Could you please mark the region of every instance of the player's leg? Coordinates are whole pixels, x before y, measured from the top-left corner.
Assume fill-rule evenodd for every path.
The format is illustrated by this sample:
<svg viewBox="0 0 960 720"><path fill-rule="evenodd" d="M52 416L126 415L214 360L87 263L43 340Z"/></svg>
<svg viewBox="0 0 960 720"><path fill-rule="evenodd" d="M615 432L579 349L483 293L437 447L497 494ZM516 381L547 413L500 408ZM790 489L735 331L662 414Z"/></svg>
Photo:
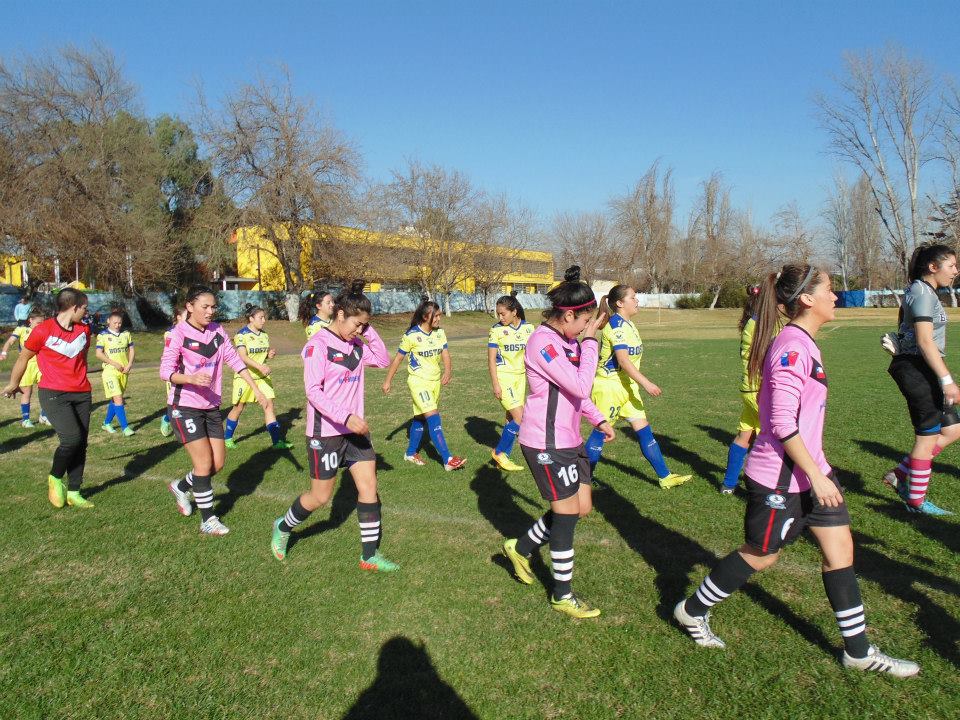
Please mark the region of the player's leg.
<svg viewBox="0 0 960 720"><path fill-rule="evenodd" d="M20 409L21 415L21 425L26 428L34 427L30 417L31 400L33 391L33 384L22 383L20 387L21 393Z"/></svg>
<svg viewBox="0 0 960 720"><path fill-rule="evenodd" d="M602 378L596 378L591 393L591 400L604 416L605 420L613 424L621 415L621 408L626 398L626 394L619 380L615 378L611 380ZM591 472L595 469L601 458L605 440L603 432L595 428L588 437L585 446Z"/></svg>
<svg viewBox="0 0 960 720"><path fill-rule="evenodd" d="M68 482L66 497L66 503L71 507L92 508L94 504L83 498L80 492L85 466L87 451L90 419L92 411L92 399L90 393L67 393L67 412L63 414L67 421L69 441L73 448L72 452L67 454L66 471Z"/></svg>
<svg viewBox="0 0 960 720"><path fill-rule="evenodd" d="M306 521L314 511L330 502L333 492L336 475L342 462L345 443L341 437L307 438L308 471L311 481L310 490L298 496L283 516L274 521L271 548L276 558L280 560L285 559L290 534L294 528Z"/></svg>
<svg viewBox="0 0 960 720"><path fill-rule="evenodd" d="M739 477L742 471L753 438L759 430L759 415L756 392L741 392L742 408L736 435L728 449L727 464L721 490L725 494L731 494L739 483Z"/></svg>
<svg viewBox="0 0 960 720"><path fill-rule="evenodd" d="M239 423L240 417L247 402L253 401L254 397L252 391L243 379L235 377L233 386L232 399L233 404L226 417L225 424L224 438L227 447L231 448L235 447L234 435Z"/></svg>
<svg viewBox="0 0 960 720"><path fill-rule="evenodd" d="M390 572L399 569L398 565L380 554L379 549L382 538L382 506L378 493L375 460L371 459L350 463L349 470L358 491L357 514L361 537L361 548L360 569L382 572Z"/></svg>
<svg viewBox="0 0 960 720"><path fill-rule="evenodd" d="M505 422L498 444L491 453L494 461L503 469L509 471L521 471L523 467L511 461L509 457L519 433L522 414L522 400L518 402L512 394L506 399L509 392L508 385L500 384L505 397L500 400L506 411Z"/></svg>
<svg viewBox="0 0 960 720"><path fill-rule="evenodd" d="M275 408L275 394L272 383L268 380L258 381L260 388L267 398L268 402L264 409L265 424L271 440L271 444L274 449L288 450L293 446L283 439L280 424L277 418Z"/></svg>
<svg viewBox="0 0 960 720"><path fill-rule="evenodd" d="M122 433L126 436L134 435L134 431L129 425L126 414L126 407L122 394L118 394L112 398L114 407L114 414L120 425Z"/></svg>
<svg viewBox="0 0 960 720"><path fill-rule="evenodd" d="M670 489L691 480L692 475L680 475L671 472L668 468L660 447L647 420L645 411L641 407L637 407L633 398L631 403L625 407L621 414L629 414L628 420L636 436L641 448L642 453L657 475L661 489Z"/></svg>

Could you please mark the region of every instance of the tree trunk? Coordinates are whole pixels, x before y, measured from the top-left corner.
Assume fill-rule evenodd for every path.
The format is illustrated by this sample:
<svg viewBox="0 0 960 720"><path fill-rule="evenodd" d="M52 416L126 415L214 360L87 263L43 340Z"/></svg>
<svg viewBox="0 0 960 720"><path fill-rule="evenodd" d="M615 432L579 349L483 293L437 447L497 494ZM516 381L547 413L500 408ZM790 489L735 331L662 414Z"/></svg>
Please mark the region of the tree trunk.
<svg viewBox="0 0 960 720"><path fill-rule="evenodd" d="M719 296L722 287L717 287L715 290L713 299L708 309L715 309Z"/></svg>
<svg viewBox="0 0 960 720"><path fill-rule="evenodd" d="M451 305L450 294L448 291L444 296L445 314L447 317L451 317Z"/></svg>
<svg viewBox="0 0 960 720"><path fill-rule="evenodd" d="M285 306L289 321L292 322L297 322L300 302L300 294L293 292L287 292L285 296Z"/></svg>

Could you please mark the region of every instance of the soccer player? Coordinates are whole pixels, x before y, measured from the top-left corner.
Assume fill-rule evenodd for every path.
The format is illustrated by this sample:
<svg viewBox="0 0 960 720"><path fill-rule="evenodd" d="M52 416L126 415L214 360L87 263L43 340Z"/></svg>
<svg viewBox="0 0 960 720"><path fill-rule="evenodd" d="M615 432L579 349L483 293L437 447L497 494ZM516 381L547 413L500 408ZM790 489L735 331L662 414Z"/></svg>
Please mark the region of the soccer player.
<svg viewBox="0 0 960 720"><path fill-rule="evenodd" d="M912 284L907 288L901 308L897 351L888 370L905 398L915 434L915 442L910 454L902 460L900 465L886 474L884 480L896 488L908 511L937 516L952 515L926 498L932 471L932 459L960 436L960 417L955 406L960 398L960 390L951 375L944 360L947 317L937 293L938 288L951 286L958 273L956 254L952 248L944 244L928 243L917 247L911 259L909 278Z"/></svg>
<svg viewBox="0 0 960 720"><path fill-rule="evenodd" d="M908 677L919 673L918 664L889 657L867 642L864 606L853 564L853 540L843 492L826 460L822 446L828 379L815 338L821 326L834 318L836 297L832 292L829 274L809 265L789 265L766 278L758 300L758 317L748 363L750 378L760 378L759 403L761 429L746 463L745 543L716 564L694 595L676 604L674 618L701 647L726 647L709 626L709 609L742 587L754 573L774 565L782 548L808 529L822 552L822 581L845 645L842 660L844 667ZM776 335L780 304L789 323Z"/></svg>
<svg viewBox="0 0 960 720"><path fill-rule="evenodd" d="M126 415L123 395L126 387L128 376L133 364L135 356L134 342L129 331L121 331L123 317L121 312L114 310L108 315L106 328L98 334L96 341L96 357L102 361L102 381L105 399L110 401L102 429L109 433L115 433L112 423L115 417L118 421L124 436L132 436L136 432L129 425Z"/></svg>
<svg viewBox="0 0 960 720"><path fill-rule="evenodd" d="M48 481L48 499L57 509L66 505L90 509L94 505L80 494L85 464L92 402L90 385L87 375L87 356L90 340L90 328L81 322L87 310L88 299L85 294L72 288L65 288L57 294L57 314L35 326L26 340L17 361L12 369L9 383L2 391L5 396L12 397L17 393L29 361L35 357L41 375L38 394L43 414L48 417L58 436L59 445L55 451ZM64 488L64 477L68 486Z"/></svg>
<svg viewBox="0 0 960 720"><path fill-rule="evenodd" d="M643 344L636 327L630 319L639 310L634 288L618 283L601 300L600 309L609 319L601 334L597 375L592 392L591 400L611 424L621 417L629 422L637 437L642 453L657 475L661 489L670 489L691 480L692 475L680 475L670 472L648 421L640 391L641 386L652 397L659 397L663 391L638 370L643 352ZM596 428L588 438L586 445L587 454L592 470L600 460L604 443L604 432Z"/></svg>
<svg viewBox="0 0 960 720"><path fill-rule="evenodd" d="M370 440L370 428L364 417L364 382L365 366L386 367L390 361L389 354L380 336L370 325L371 303L363 293L364 282L357 281L335 299L333 320L328 327L314 334L303 349L304 381L307 398L307 453L310 469L311 489L298 497L283 517L274 522L271 546L275 557L282 561L286 556L288 540L292 529L305 521L312 512L330 501L339 467L348 467L358 492L357 512L361 544L360 569L387 573L397 570L399 566L380 554L381 530L381 502L378 494L375 453Z"/></svg>
<svg viewBox="0 0 960 720"><path fill-rule="evenodd" d="M267 315L262 307L247 305L245 312L247 325L240 329L233 339L234 345L260 389L267 399L267 403L264 407L265 424L274 449L288 449L293 447L281 437L280 425L276 417L273 401L275 397L270 367L264 363L276 356L276 350L271 348L268 334L264 330ZM229 448L235 447L234 434L246 403L251 402L254 398L250 388L238 374L234 376L232 397L233 405L227 416L225 431L225 445Z"/></svg>
<svg viewBox="0 0 960 720"><path fill-rule="evenodd" d="M321 329L329 326L332 318L334 298L330 292L321 290L310 293L301 302L298 314L308 339Z"/></svg>
<svg viewBox="0 0 960 720"><path fill-rule="evenodd" d="M174 310L174 316L173 323L164 334L164 348L170 344L174 328L185 319L186 311L182 305L178 305ZM173 429L170 421L169 412L169 407L165 405L164 413L161 419L160 432L163 437L170 437L173 433ZM166 381L166 397L168 397L172 391L172 385Z"/></svg>
<svg viewBox="0 0 960 720"><path fill-rule="evenodd" d="M424 297L414 313L409 327L402 339L397 353L389 367L381 390L388 395L391 390L392 380L403 361L407 359L408 377L407 382L412 398L414 416L409 431L409 443L404 459L420 467L426 464L419 453L426 425L435 448L443 460L446 471L458 470L465 465L466 459L454 455L449 451L442 428L438 405L441 387L447 385L452 378L452 365L446 335L440 327L442 313L438 304Z"/></svg>
<svg viewBox="0 0 960 720"><path fill-rule="evenodd" d="M574 534L577 521L592 510L591 471L580 432L581 416L586 417L609 441L616 437L611 424L589 399L598 361L597 335L607 318L602 312L593 318L597 303L591 288L579 280L580 268L574 265L566 271L564 281L547 293L552 306L544 312L544 322L529 337L524 356L529 389L519 435L521 450L543 498L550 503L550 508L522 537L504 540L503 551L512 564L516 577L527 585L534 581L528 557L549 541L554 583L551 596L551 608L576 618L591 618L600 615L600 610L591 606L573 592ZM585 336L582 344L577 339L582 332Z"/></svg>
<svg viewBox="0 0 960 720"><path fill-rule="evenodd" d="M524 309L514 295L504 295L496 301L496 310L499 321L491 327L488 340L488 366L494 395L500 402L506 413L505 424L498 444L491 453L494 461L505 471L521 471L523 467L511 461L509 456L519 432L526 389L526 378L524 362L524 353L527 342L534 329L532 324L525 321Z"/></svg>
<svg viewBox="0 0 960 720"><path fill-rule="evenodd" d="M41 375L37 362L36 357L32 357L28 362L19 386L22 396L20 404L21 416L21 426L25 428L33 428L34 424L30 418L30 410L33 387L40 381ZM6 360L9 349L13 343L17 343L18 352L22 352L26 341L32 330L44 320L44 314L38 311L31 311L28 317L26 325L18 325L12 332L0 351L0 361ZM41 424L49 425L50 422L41 409L39 420Z"/></svg>
<svg viewBox="0 0 960 720"><path fill-rule="evenodd" d="M216 311L216 297L209 287L198 285L190 288L186 296L186 318L172 329L169 344L164 347L160 365L160 377L173 385L167 401L173 426L191 459L192 469L183 479L169 483L169 489L174 496L180 513L186 516L192 514L191 489L201 516L200 533L216 536L225 535L230 531L213 512L212 477L223 467L225 460L223 417L220 409L223 365L228 365L248 383L258 404L265 407L267 400L221 326L212 320Z"/></svg>

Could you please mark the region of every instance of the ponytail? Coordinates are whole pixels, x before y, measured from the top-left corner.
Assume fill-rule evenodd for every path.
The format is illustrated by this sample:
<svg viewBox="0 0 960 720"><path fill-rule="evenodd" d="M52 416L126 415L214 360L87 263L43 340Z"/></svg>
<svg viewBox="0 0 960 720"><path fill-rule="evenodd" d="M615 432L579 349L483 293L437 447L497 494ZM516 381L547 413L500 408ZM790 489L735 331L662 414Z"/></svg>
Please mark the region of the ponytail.
<svg viewBox="0 0 960 720"><path fill-rule="evenodd" d="M912 254L909 266L909 279L911 283L930 273L929 265L934 264L938 265L949 258L956 255L954 249L947 245L940 243L931 242L918 245Z"/></svg>
<svg viewBox="0 0 960 720"><path fill-rule="evenodd" d="M743 310L738 325L738 332L742 333L748 321L756 315L757 302L761 289L760 285L751 285L746 288L747 297L743 307Z"/></svg>
<svg viewBox="0 0 960 720"><path fill-rule="evenodd" d="M629 291L634 288L628 285L618 284L610 289L607 294L602 297L599 303L598 313L606 314L608 318L619 311L617 307L617 303L624 299Z"/></svg>
<svg viewBox="0 0 960 720"><path fill-rule="evenodd" d="M339 311L343 311L344 318L355 316L362 313L372 314L372 306L370 300L364 295L363 290L366 283L362 280L355 280L349 287L344 289L334 300L334 317Z"/></svg>
<svg viewBox="0 0 960 720"><path fill-rule="evenodd" d="M597 306L595 295L590 286L580 280L580 266L572 266L566 270L564 281L549 291L547 295L551 302L551 307L544 311L543 319L547 321L561 318L565 312L571 310L578 316L586 312L593 312Z"/></svg>
<svg viewBox="0 0 960 720"><path fill-rule="evenodd" d="M298 319L304 327L308 326L317 312L318 307L326 296L332 295L329 291L323 290L317 290L307 294L306 296L302 298L298 309Z"/></svg>

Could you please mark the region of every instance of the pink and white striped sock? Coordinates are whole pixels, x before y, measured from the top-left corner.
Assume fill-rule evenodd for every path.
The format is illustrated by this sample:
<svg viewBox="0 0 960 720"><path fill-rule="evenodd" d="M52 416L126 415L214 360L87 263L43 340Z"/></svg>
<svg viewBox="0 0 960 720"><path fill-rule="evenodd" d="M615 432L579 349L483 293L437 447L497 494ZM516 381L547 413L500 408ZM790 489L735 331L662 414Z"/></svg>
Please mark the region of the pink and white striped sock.
<svg viewBox="0 0 960 720"><path fill-rule="evenodd" d="M932 461L927 459L920 459L911 457L909 461L909 474L910 472L908 495L906 501L911 507L919 507L924 502L931 475L931 471Z"/></svg>

